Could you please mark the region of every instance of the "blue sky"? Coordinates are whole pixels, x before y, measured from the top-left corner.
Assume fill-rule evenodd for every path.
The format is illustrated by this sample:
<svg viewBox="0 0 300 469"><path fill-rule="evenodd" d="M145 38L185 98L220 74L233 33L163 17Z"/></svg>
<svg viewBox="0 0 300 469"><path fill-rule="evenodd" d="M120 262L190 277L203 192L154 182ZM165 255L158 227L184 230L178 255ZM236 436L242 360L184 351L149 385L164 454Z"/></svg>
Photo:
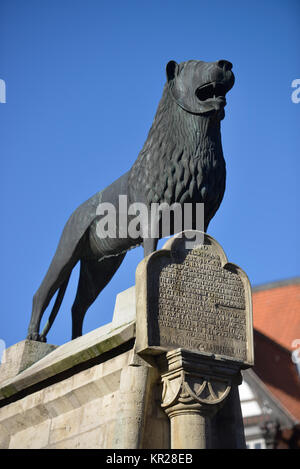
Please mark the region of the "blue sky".
<svg viewBox="0 0 300 469"><path fill-rule="evenodd" d="M1 298L0 337L9 346L25 338L30 317L32 297L47 270L66 220L77 206L131 168L147 136L165 83L165 66L171 58L179 62L191 59L211 61L228 58L233 64L237 83L228 95L225 119L222 123L223 148L227 166L227 186L224 201L207 231L223 246L229 260L244 268L253 285L300 275L299 242L299 141L300 105L292 102L292 80L300 78L299 29L300 5L299 0L234 1L184 1L20 0L0 0L0 78L6 82L6 104L0 103L1 172ZM112 281L101 294L85 316L84 333L111 321L116 293L134 285L135 268L143 256L142 248L130 252ZM62 307L48 338L49 343L60 344L71 339L71 306L75 296L78 272L75 268Z"/></svg>

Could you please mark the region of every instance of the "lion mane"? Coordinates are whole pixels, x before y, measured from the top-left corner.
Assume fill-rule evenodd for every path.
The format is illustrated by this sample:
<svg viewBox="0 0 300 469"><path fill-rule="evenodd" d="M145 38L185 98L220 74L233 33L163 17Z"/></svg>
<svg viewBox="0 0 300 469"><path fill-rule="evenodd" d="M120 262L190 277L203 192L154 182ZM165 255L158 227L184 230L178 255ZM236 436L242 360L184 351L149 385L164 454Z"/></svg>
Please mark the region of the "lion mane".
<svg viewBox="0 0 300 469"><path fill-rule="evenodd" d="M201 202L205 203L205 224L206 228L219 207L223 198L225 187L226 171L221 142L220 121L211 119L205 116L190 113L181 108L171 96L168 85L166 82L163 92L154 120L145 143L129 173L129 189L134 188L135 193L143 192L149 205L154 202L158 203L179 204ZM187 64L183 62L181 69Z"/></svg>

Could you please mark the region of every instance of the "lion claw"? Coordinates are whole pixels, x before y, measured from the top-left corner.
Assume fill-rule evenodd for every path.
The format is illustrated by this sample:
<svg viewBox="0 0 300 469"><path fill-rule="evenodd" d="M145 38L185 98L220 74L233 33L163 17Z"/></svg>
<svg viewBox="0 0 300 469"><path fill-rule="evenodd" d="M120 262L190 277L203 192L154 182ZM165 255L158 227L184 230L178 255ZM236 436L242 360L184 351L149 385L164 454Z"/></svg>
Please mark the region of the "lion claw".
<svg viewBox="0 0 300 469"><path fill-rule="evenodd" d="M36 332L32 332L27 335L27 340L29 340L41 342L46 342L46 337Z"/></svg>

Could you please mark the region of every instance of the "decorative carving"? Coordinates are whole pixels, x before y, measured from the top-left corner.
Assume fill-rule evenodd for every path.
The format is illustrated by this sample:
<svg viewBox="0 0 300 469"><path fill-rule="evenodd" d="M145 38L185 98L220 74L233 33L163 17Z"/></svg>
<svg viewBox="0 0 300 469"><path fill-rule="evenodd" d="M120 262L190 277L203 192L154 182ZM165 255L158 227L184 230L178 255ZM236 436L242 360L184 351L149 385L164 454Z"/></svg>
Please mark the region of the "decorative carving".
<svg viewBox="0 0 300 469"><path fill-rule="evenodd" d="M171 375L162 377L163 386L162 399L162 407L168 414L171 418L174 413L191 411L195 412L198 406L198 412L214 414L227 396L231 388L229 380L222 381L208 376L204 376L194 373L190 373L183 371L175 373L171 373Z"/></svg>
<svg viewBox="0 0 300 469"><path fill-rule="evenodd" d="M198 413L203 416L213 416L223 404L230 391L232 384L240 382L241 377L237 366L229 367L224 364L216 367L211 359L202 360L199 355L180 349L166 353L167 364L163 365L168 369L161 374L163 387L162 394L162 401L161 405L170 418L180 414L191 413Z"/></svg>

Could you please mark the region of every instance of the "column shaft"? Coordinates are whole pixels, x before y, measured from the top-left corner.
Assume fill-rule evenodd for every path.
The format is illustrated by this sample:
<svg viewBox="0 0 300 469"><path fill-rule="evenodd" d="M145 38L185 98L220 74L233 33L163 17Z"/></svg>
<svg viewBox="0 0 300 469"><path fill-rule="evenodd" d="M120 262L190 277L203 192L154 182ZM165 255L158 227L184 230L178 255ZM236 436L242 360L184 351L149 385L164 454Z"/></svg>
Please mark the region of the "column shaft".
<svg viewBox="0 0 300 469"><path fill-rule="evenodd" d="M191 412L189 413L175 414L170 418L171 428L171 449L205 449L209 447L209 440L207 432L207 428L208 426L206 422L207 417L202 416L200 413L195 413Z"/></svg>

